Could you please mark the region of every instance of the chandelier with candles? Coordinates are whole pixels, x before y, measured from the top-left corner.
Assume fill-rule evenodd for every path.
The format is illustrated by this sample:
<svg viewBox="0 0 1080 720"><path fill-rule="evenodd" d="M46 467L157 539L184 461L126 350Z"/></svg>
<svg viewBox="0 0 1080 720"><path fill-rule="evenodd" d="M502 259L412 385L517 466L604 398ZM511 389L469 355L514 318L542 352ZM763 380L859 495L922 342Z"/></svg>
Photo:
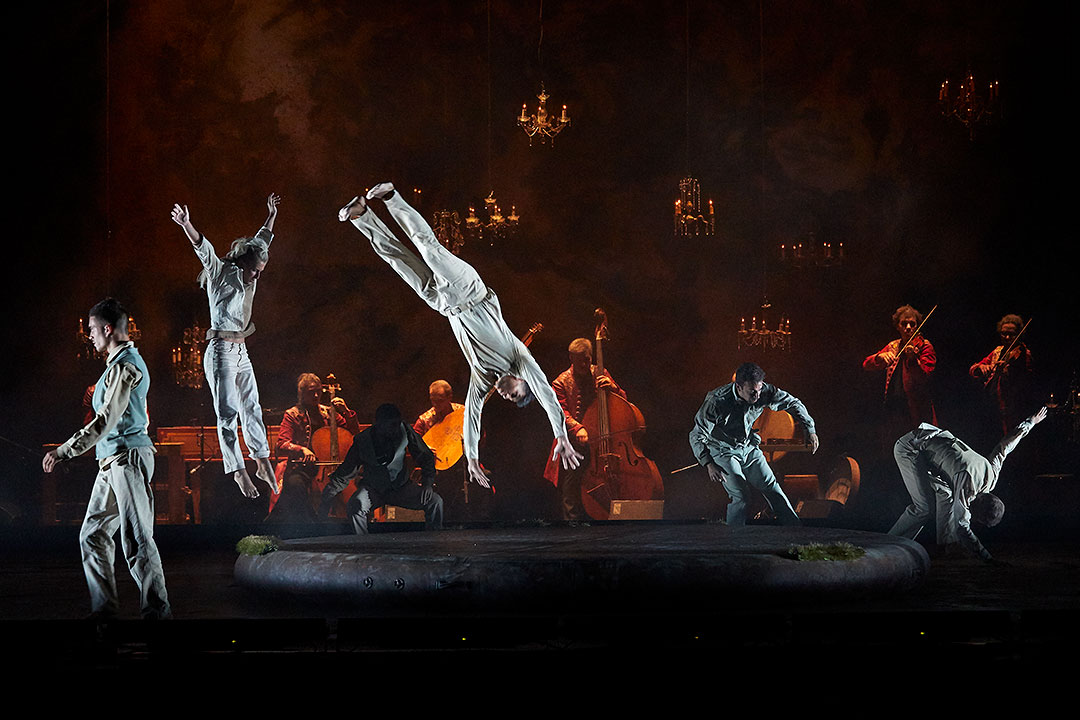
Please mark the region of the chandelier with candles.
<svg viewBox="0 0 1080 720"><path fill-rule="evenodd" d="M542 144L551 139L553 144L554 137L571 124L566 105L562 106L561 116L555 117L550 115L546 108L546 101L550 96L545 92L543 83L541 83L541 92L537 97L539 101L536 112L528 116L526 104L523 103L521 113L516 122L524 131L528 137L531 146L534 137L538 136Z"/></svg>

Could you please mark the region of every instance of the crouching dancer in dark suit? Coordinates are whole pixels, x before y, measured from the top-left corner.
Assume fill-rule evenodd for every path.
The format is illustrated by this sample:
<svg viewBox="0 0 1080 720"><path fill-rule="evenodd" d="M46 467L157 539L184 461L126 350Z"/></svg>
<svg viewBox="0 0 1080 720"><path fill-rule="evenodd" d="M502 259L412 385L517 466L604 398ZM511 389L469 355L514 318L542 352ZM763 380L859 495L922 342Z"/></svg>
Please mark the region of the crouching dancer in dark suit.
<svg viewBox="0 0 1080 720"><path fill-rule="evenodd" d="M347 504L347 511L356 534L368 534L368 517L372 509L387 503L412 509L423 509L426 529L443 529L443 500L433 489L436 472L434 455L413 429L403 423L400 411L394 404L383 404L376 411L375 424L357 435L343 462L329 479L323 493L319 511L320 517L325 517L329 512L331 500L344 490L350 480L363 471L363 475L358 481L358 489ZM405 457L406 451L421 470L421 484L412 483Z"/></svg>

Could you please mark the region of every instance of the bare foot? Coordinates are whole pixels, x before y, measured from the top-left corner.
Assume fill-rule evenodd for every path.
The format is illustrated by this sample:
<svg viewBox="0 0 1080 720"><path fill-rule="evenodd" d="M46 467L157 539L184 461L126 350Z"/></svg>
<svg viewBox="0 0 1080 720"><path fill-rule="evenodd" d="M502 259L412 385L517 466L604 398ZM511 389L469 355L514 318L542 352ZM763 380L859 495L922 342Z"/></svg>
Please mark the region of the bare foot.
<svg viewBox="0 0 1080 720"><path fill-rule="evenodd" d="M366 212L367 208L366 201L362 196L355 197L339 210L338 219L342 222L358 218Z"/></svg>
<svg viewBox="0 0 1080 720"><path fill-rule="evenodd" d="M257 464L256 476L268 485L270 490L273 495L278 495L281 489L278 487L273 467L268 458L259 458L255 460Z"/></svg>
<svg viewBox="0 0 1080 720"><path fill-rule="evenodd" d="M252 482L245 468L243 468L236 471L233 476L235 481L240 489L242 494L246 497L252 499L259 497L259 493Z"/></svg>
<svg viewBox="0 0 1080 720"><path fill-rule="evenodd" d="M385 200L390 198L393 194L395 190L391 182L384 182L378 184L370 189L366 195L367 199L374 199Z"/></svg>

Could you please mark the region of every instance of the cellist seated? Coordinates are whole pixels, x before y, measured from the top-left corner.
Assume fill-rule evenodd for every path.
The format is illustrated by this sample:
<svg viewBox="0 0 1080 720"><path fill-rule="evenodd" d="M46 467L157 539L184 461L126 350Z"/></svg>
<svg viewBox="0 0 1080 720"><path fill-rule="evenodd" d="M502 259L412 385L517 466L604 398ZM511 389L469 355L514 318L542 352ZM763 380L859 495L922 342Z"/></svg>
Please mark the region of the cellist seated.
<svg viewBox="0 0 1080 720"><path fill-rule="evenodd" d="M277 439L277 453L286 458L278 464L276 475L281 493L271 512L271 519L277 522L311 522L317 519L313 508L317 500L312 498L312 481L318 473L317 462L321 459L317 455L313 442L319 429L331 426L331 412L335 413L337 426L354 435L360 432L357 416L341 397L334 396L331 407L320 403L323 382L316 374L302 373L297 380L297 404L285 411Z"/></svg>

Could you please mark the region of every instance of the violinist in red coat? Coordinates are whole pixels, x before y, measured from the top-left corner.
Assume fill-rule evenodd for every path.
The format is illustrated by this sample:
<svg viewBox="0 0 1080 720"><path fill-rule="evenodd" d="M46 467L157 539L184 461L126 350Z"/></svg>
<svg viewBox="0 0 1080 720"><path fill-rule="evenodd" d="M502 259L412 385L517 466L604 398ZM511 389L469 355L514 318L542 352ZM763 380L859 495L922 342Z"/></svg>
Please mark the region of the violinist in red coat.
<svg viewBox="0 0 1080 720"><path fill-rule="evenodd" d="M1031 352L1018 337L1024 326L1023 319L1017 314L1009 314L998 320L997 329L1002 344L996 347L984 358L970 367L969 374L974 378L983 380L988 390L994 393L1002 422L1003 431L1007 434L1028 411L1024 403L1029 401L1032 360Z"/></svg>
<svg viewBox="0 0 1080 720"><path fill-rule="evenodd" d="M936 354L932 344L920 334L914 334L924 320L924 315L908 304L896 309L892 319L900 337L892 341L879 351L867 357L863 363L864 370L873 371L884 370L884 402L886 414L886 437L894 438L914 429L922 422L937 423L932 394L932 377L936 364Z"/></svg>

